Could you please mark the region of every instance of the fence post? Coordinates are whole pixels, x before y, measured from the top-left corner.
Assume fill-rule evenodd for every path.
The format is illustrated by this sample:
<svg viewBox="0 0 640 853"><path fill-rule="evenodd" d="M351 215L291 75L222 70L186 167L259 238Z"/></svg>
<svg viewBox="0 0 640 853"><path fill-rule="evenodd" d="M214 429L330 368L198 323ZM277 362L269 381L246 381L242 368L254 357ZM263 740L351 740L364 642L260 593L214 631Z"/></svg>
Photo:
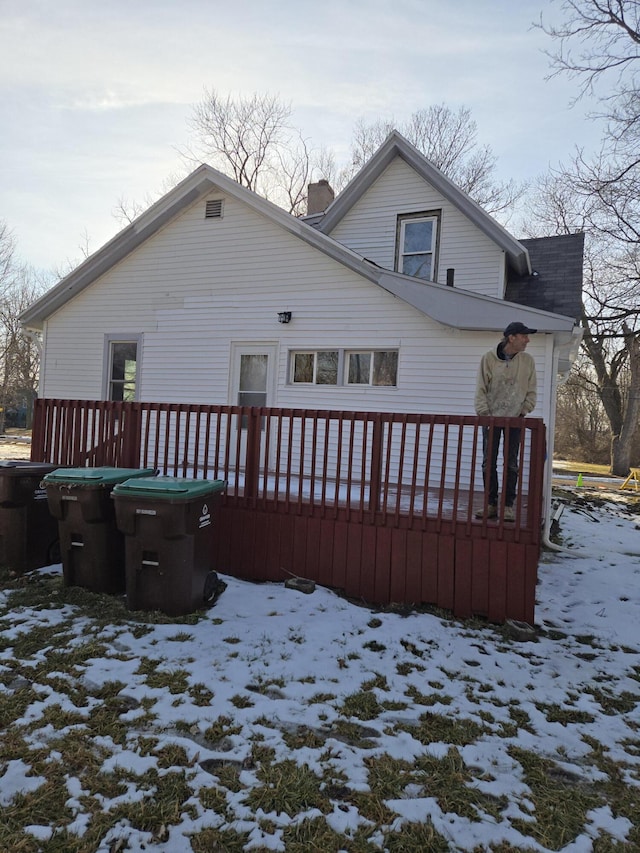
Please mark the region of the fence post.
<svg viewBox="0 0 640 853"><path fill-rule="evenodd" d="M546 458L546 424L540 419L531 419L532 427L530 458L530 475L529 502L531 506L531 516L532 530L535 542L540 543L541 533L544 473Z"/></svg>
<svg viewBox="0 0 640 853"><path fill-rule="evenodd" d="M139 403L125 403L123 406L123 416L122 421L124 424L122 444L122 467L135 468L140 467L141 433L141 415Z"/></svg>
<svg viewBox="0 0 640 853"><path fill-rule="evenodd" d="M44 427L46 414L45 401L41 399L35 399L33 409L32 433L31 442L30 460L38 462L43 461L49 461L43 459L44 451L44 437L45 431Z"/></svg>
<svg viewBox="0 0 640 853"><path fill-rule="evenodd" d="M384 424L379 414L373 419L373 427L371 453L369 511L374 514L380 510L381 502L382 462L383 439L384 433ZM363 446L362 452L366 453L366 447Z"/></svg>
<svg viewBox="0 0 640 853"><path fill-rule="evenodd" d="M245 498L257 499L259 479L261 433L261 408L257 407L250 407L247 413L247 433L246 450L244 494Z"/></svg>

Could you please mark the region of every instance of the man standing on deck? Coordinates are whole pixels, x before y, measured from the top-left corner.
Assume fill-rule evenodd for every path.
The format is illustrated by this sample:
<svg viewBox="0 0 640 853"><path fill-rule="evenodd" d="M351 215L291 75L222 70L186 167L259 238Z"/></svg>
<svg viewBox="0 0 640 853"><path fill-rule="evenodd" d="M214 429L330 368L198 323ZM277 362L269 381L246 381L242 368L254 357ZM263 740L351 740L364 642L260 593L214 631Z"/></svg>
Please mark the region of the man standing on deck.
<svg viewBox="0 0 640 853"><path fill-rule="evenodd" d="M537 379L534 359L524 351L529 342L529 335L537 332L520 322L512 322L507 327L495 350L491 350L482 357L478 372L475 399L475 412L481 416L508 417L524 417L534 409L537 396ZM479 518L496 518L498 513L498 493L497 460L501 437L503 444L503 458L506 469L506 483L504 521L515 521L514 507L519 471L520 428L508 428L508 436L503 427L483 427L483 458L482 467L485 489L488 493L488 506L475 514Z"/></svg>

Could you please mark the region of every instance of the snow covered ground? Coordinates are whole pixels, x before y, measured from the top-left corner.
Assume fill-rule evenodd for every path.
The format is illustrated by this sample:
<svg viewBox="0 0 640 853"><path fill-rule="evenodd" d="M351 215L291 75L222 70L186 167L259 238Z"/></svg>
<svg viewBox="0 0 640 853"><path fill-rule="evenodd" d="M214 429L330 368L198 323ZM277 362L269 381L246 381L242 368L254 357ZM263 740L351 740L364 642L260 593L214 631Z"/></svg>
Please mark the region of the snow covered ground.
<svg viewBox="0 0 640 853"><path fill-rule="evenodd" d="M476 620L463 623L434 612L372 611L319 587L309 596L277 584L254 584L224 577L227 587L214 607L197 616L177 619L127 611L121 601L63 587L59 565L36 573L21 582L5 578L0 592L0 850L49 851L290 851L572 851L640 850L640 516L637 506L574 489L560 520L563 551L545 553L540 567L535 640L514 641L505 629Z"/></svg>

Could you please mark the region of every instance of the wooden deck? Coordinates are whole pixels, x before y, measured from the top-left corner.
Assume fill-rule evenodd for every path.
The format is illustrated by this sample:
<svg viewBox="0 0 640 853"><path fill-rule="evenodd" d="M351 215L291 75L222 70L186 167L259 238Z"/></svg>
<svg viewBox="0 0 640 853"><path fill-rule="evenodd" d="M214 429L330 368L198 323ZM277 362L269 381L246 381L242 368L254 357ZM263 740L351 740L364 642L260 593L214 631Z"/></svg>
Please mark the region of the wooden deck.
<svg viewBox="0 0 640 853"><path fill-rule="evenodd" d="M498 623L508 618L534 622L536 576L541 542L542 483L545 452L544 424L538 419L502 419L402 413L381 413L94 401L38 400L35 405L32 460L82 466L152 467L171 476L227 480L228 487L219 511L212 564L218 571L247 579L281 581L292 575L306 577L371 604L434 604L462 617L478 614ZM474 518L485 499L481 474L481 428L520 426L522 471L518 486L515 523Z"/></svg>

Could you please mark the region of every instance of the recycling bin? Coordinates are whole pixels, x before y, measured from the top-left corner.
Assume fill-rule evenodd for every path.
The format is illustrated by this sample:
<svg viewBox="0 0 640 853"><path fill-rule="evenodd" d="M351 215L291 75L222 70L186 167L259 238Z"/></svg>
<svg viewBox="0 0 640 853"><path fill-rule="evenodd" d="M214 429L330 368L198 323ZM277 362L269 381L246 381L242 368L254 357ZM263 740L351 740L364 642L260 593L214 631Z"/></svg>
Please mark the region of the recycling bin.
<svg viewBox="0 0 640 853"><path fill-rule="evenodd" d="M126 588L127 607L131 610L158 610L170 616L186 615L210 603L220 583L212 567L213 522L215 510L228 484L222 480L201 480L160 476L152 478L137 478L115 485L111 496L115 504L117 526L125 536Z"/></svg>
<svg viewBox="0 0 640 853"><path fill-rule="evenodd" d="M59 562L58 527L57 522L48 509L46 490L40 486L43 476L60 467L54 464L15 460L0 462L0 563L18 573L23 573Z"/></svg>
<svg viewBox="0 0 640 853"><path fill-rule="evenodd" d="M109 497L115 485L136 477L148 477L154 475L154 469L141 469L106 467L56 469L43 478L49 510L57 521L64 581L66 586L79 586L95 592L118 594L125 592L125 552L123 536L117 528L113 503Z"/></svg>

